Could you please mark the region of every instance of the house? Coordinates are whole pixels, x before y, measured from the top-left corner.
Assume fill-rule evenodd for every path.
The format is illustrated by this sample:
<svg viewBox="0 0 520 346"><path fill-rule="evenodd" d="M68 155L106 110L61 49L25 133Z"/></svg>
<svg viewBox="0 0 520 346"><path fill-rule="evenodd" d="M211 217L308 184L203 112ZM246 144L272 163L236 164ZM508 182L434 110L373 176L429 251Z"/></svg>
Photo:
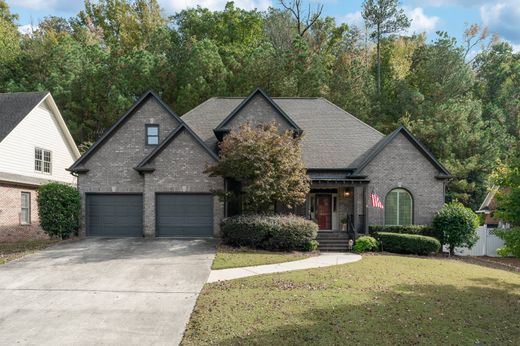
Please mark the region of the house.
<svg viewBox="0 0 520 346"><path fill-rule="evenodd" d="M494 185L489 191L486 196L479 209L475 212L480 214L484 214L485 218L484 221L484 225L488 228L510 228L510 225L496 218L494 214L496 210L496 195L500 188Z"/></svg>
<svg viewBox="0 0 520 346"><path fill-rule="evenodd" d="M0 241L15 241L46 237L39 224L37 202L37 188L41 185L52 181L69 184L76 184L76 178L70 175L66 170L80 155L73 139L50 93L45 92L0 93Z"/></svg>
<svg viewBox="0 0 520 346"><path fill-rule="evenodd" d="M303 135L302 154L312 185L305 204L292 211L316 221L321 231L339 231L342 218L348 218L351 232L366 233L369 224L428 224L444 202L445 183L450 176L448 172L416 138L403 126L386 136L323 98L270 97L259 88L247 97L214 97L196 107L180 118L153 92L145 93L70 169L78 178L78 186L83 202L83 234L90 236L204 237L219 236L219 222L226 216L236 213L236 206L221 202L211 191L234 188L230 182L203 173L206 167L218 160L217 144L225 135L245 122L256 123L276 121L281 130L291 130L296 135ZM374 208L367 202L371 193L378 194L386 206L384 210Z"/></svg>

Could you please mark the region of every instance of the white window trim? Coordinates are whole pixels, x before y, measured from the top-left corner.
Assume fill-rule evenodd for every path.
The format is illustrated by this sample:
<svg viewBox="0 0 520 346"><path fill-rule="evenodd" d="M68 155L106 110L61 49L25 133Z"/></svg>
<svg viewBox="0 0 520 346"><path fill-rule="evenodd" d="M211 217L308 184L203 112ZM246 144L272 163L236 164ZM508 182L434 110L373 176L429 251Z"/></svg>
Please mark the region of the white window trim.
<svg viewBox="0 0 520 346"><path fill-rule="evenodd" d="M34 170L35 172L48 175L52 175L53 164L52 163L52 158L53 154L51 150L44 149L39 147L35 147L34 154ZM41 150L42 155L41 156L41 160L37 160L41 162L40 166L42 170L37 170L36 167L36 160L37 162L36 156L36 152L37 150ZM45 172L44 169L44 163L48 161L45 161L45 152L48 152L49 154L50 159L49 164L49 172Z"/></svg>
<svg viewBox="0 0 520 346"><path fill-rule="evenodd" d="M31 193L26 191L22 191L20 197L21 206L20 207L20 225L31 225ZM22 202L23 197L21 196L27 196L27 202L28 206L25 208L23 207ZM27 221L23 220L23 210L27 208L27 216L28 220Z"/></svg>

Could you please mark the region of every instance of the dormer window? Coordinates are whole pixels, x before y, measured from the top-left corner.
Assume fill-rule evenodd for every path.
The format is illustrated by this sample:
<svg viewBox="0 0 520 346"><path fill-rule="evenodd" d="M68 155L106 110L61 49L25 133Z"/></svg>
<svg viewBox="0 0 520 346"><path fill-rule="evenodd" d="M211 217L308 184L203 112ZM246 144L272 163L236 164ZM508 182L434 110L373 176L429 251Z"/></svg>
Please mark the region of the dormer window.
<svg viewBox="0 0 520 346"><path fill-rule="evenodd" d="M51 174L51 170L52 166L51 161L51 151L39 148L35 148L35 171L38 172L44 173Z"/></svg>
<svg viewBox="0 0 520 346"><path fill-rule="evenodd" d="M146 127L146 145L158 145L159 143L159 125L151 124L147 124Z"/></svg>

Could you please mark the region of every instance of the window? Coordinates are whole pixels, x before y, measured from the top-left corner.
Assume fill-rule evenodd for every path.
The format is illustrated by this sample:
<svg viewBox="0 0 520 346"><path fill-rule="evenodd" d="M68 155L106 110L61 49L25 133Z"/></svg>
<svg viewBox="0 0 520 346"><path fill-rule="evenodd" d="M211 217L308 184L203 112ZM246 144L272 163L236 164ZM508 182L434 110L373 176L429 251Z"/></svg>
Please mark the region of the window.
<svg viewBox="0 0 520 346"><path fill-rule="evenodd" d="M38 148L35 148L35 171L50 174L51 172L51 151L46 150Z"/></svg>
<svg viewBox="0 0 520 346"><path fill-rule="evenodd" d="M158 145L159 143L159 125L146 125L146 144L149 145Z"/></svg>
<svg viewBox="0 0 520 346"><path fill-rule="evenodd" d="M408 191L403 189L394 189L387 194L385 204L385 225L408 225L412 224L413 208L413 202L412 197Z"/></svg>
<svg viewBox="0 0 520 346"><path fill-rule="evenodd" d="M30 193L28 192L21 192L21 207L20 222L22 225L26 225L30 224Z"/></svg>

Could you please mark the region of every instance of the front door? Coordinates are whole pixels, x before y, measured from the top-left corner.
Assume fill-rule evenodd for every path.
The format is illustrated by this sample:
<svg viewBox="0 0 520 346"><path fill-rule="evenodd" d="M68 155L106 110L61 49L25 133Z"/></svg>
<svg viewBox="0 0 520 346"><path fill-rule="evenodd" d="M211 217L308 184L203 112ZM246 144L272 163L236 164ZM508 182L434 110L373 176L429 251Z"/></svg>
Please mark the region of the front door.
<svg viewBox="0 0 520 346"><path fill-rule="evenodd" d="M332 229L331 220L332 222L331 201L331 195L316 195L317 205L317 215L318 225L320 230L328 230Z"/></svg>

